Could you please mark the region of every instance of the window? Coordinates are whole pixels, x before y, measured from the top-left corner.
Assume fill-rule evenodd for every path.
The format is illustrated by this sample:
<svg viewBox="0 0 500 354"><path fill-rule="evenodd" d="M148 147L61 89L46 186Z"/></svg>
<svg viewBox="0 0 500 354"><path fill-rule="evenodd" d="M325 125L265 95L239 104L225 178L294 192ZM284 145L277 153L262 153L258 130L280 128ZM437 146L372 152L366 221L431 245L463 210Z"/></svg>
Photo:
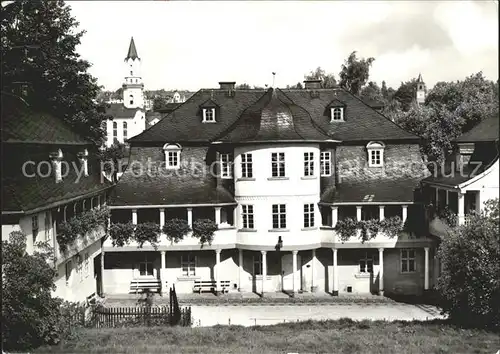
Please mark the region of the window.
<svg viewBox="0 0 500 354"><path fill-rule="evenodd" d="M331 176L331 152L329 151L323 151L322 153L321 151L320 162L320 170L321 176Z"/></svg>
<svg viewBox="0 0 500 354"><path fill-rule="evenodd" d="M50 212L46 210L45 215L44 229L45 231L45 239L46 241L50 240L51 223L50 216Z"/></svg>
<svg viewBox="0 0 500 354"><path fill-rule="evenodd" d="M344 108L342 107L333 107L335 108L331 108L331 121L343 121L344 119Z"/></svg>
<svg viewBox="0 0 500 354"><path fill-rule="evenodd" d="M413 249L402 249L401 252L401 272L404 273L416 272L415 250Z"/></svg>
<svg viewBox="0 0 500 354"><path fill-rule="evenodd" d="M153 264L152 260L148 259L147 253L146 255L145 253L144 258L140 263L139 261L139 272L140 276L153 276Z"/></svg>
<svg viewBox="0 0 500 354"><path fill-rule="evenodd" d="M368 157L368 163L369 167L379 167L383 166L383 154L385 146L383 143L379 142L371 142L367 145Z"/></svg>
<svg viewBox="0 0 500 354"><path fill-rule="evenodd" d="M359 272L362 273L373 273L373 259L369 256L367 252L365 252L364 257L359 260Z"/></svg>
<svg viewBox="0 0 500 354"><path fill-rule="evenodd" d="M253 257L253 276L262 275L262 255L258 255Z"/></svg>
<svg viewBox="0 0 500 354"><path fill-rule="evenodd" d="M314 176L314 154L311 152L308 152L304 153L304 176Z"/></svg>
<svg viewBox="0 0 500 354"><path fill-rule="evenodd" d="M307 228L314 227L315 222L314 221L314 204L304 204L304 228Z"/></svg>
<svg viewBox="0 0 500 354"><path fill-rule="evenodd" d="M243 229L253 229L254 227L254 222L253 205L242 205L242 211Z"/></svg>
<svg viewBox="0 0 500 354"><path fill-rule="evenodd" d="M124 140L127 139L128 134L127 129L127 122L123 122L123 136Z"/></svg>
<svg viewBox="0 0 500 354"><path fill-rule="evenodd" d="M285 175L285 154L283 153L272 153L272 177L284 177Z"/></svg>
<svg viewBox="0 0 500 354"><path fill-rule="evenodd" d="M204 108L203 111L203 122L215 122L215 108Z"/></svg>
<svg viewBox="0 0 500 354"><path fill-rule="evenodd" d="M253 177L252 160L252 155L251 153L241 154L241 160L242 178L251 178Z"/></svg>
<svg viewBox="0 0 500 354"><path fill-rule="evenodd" d="M176 144L165 144L163 148L165 154L166 164L166 168L169 169L176 169L180 168L180 155L181 149L180 145Z"/></svg>
<svg viewBox="0 0 500 354"><path fill-rule="evenodd" d="M116 140L117 140L118 132L118 127L117 122L113 122L113 143L115 139Z"/></svg>
<svg viewBox="0 0 500 354"><path fill-rule="evenodd" d="M72 270L72 261L70 260L66 262L65 267L65 279L67 283L70 279Z"/></svg>
<svg viewBox="0 0 500 354"><path fill-rule="evenodd" d="M231 162L230 154L221 154L220 157L221 174L221 178L229 179L232 178L232 170L231 166L232 160Z"/></svg>
<svg viewBox="0 0 500 354"><path fill-rule="evenodd" d="M38 234L39 229L38 222L38 215L34 215L33 217L32 215L32 231L33 241L35 242L36 239Z"/></svg>
<svg viewBox="0 0 500 354"><path fill-rule="evenodd" d="M284 204L276 204L272 205L272 215L273 229L282 229L286 228L286 205Z"/></svg>
<svg viewBox="0 0 500 354"><path fill-rule="evenodd" d="M186 254L188 255L182 255L181 257L181 261L182 275L187 277L194 276L195 276L196 260L196 256L195 256L191 254Z"/></svg>

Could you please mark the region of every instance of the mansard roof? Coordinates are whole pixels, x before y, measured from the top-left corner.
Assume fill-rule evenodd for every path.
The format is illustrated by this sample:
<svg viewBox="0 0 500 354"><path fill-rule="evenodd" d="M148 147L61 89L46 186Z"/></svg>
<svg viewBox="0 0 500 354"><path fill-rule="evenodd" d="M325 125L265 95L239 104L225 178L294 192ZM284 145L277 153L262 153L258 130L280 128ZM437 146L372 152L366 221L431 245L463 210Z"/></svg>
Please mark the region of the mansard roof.
<svg viewBox="0 0 500 354"><path fill-rule="evenodd" d="M358 98L340 88L328 89L277 89L279 100L289 106L294 112L295 122L300 120L299 126L304 127L309 124L308 130L322 132L325 140L331 139L345 141L396 140L419 140L419 137L406 131ZM274 90L234 90L234 95L228 95L227 90L217 89L201 89L175 110L163 118L159 123L127 141L132 144L173 141L186 142L207 143L215 141L226 133L240 121L239 126L245 125L252 121L248 115L251 110L258 110L257 102L264 104ZM211 124L206 124L202 122L200 106L210 99L218 103L217 123ZM334 99L345 103L346 109L344 116L345 121L332 123L328 106ZM236 133L231 134L231 141L238 141ZM248 138L248 132L241 139ZM316 132L313 138L317 139Z"/></svg>

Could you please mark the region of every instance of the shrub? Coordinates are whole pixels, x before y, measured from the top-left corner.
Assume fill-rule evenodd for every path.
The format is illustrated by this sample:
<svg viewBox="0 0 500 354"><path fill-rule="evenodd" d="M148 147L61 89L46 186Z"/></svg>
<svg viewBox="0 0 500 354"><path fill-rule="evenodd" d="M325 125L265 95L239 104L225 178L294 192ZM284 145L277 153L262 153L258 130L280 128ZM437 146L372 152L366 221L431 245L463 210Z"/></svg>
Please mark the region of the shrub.
<svg viewBox="0 0 500 354"><path fill-rule="evenodd" d="M55 270L49 265L46 253L35 252L32 256L26 253L26 236L19 232L11 233L10 242L2 241L2 347L6 350L26 350L40 345L57 343L60 339L60 333L58 324L61 300L52 297L51 292L55 290L54 278L56 274Z"/></svg>
<svg viewBox="0 0 500 354"><path fill-rule="evenodd" d="M122 247L130 242L133 235L134 229L134 225L130 222L128 223L111 223L109 230L109 234L112 241L112 245L115 246Z"/></svg>
<svg viewBox="0 0 500 354"><path fill-rule="evenodd" d="M180 219L167 220L162 230L167 236L167 239L176 243L182 240L191 230L191 228L186 220Z"/></svg>
<svg viewBox="0 0 500 354"><path fill-rule="evenodd" d="M479 215L472 216L469 224L454 228L450 232L447 237L442 239L438 254L443 266L442 273L438 280L437 288L442 299L442 306L445 313L449 314L451 320L462 325L470 325L484 327L493 327L500 328L500 255L499 214L498 198L488 202L484 211Z"/></svg>
<svg viewBox="0 0 500 354"><path fill-rule="evenodd" d="M193 222L193 236L199 239L202 247L206 243L211 244L213 240L215 232L218 228L214 221L207 219L200 219Z"/></svg>
<svg viewBox="0 0 500 354"><path fill-rule="evenodd" d="M159 242L160 228L158 224L151 222L147 222L145 223L137 224L135 228L134 235L133 234L134 239L138 242L138 247L141 248L145 242L149 242L156 250Z"/></svg>
<svg viewBox="0 0 500 354"><path fill-rule="evenodd" d="M358 222L355 220L351 218L347 218L342 220L338 220L336 225L334 229L339 233L341 241L344 242L348 240L352 237L356 236L358 226Z"/></svg>
<svg viewBox="0 0 500 354"><path fill-rule="evenodd" d="M452 227L456 227L458 222L458 219L456 214L450 209L447 206L443 208L438 212L438 217L443 221L449 226Z"/></svg>
<svg viewBox="0 0 500 354"><path fill-rule="evenodd" d="M358 222L357 226L361 231L360 235L362 243L376 237L377 233L379 232L380 226L380 221L376 219L371 219L369 220L362 220Z"/></svg>
<svg viewBox="0 0 500 354"><path fill-rule="evenodd" d="M380 225L381 231L385 233L388 237L393 238L398 236L401 231L402 233L404 226L402 220L399 216L395 216L387 218L386 218L380 222Z"/></svg>

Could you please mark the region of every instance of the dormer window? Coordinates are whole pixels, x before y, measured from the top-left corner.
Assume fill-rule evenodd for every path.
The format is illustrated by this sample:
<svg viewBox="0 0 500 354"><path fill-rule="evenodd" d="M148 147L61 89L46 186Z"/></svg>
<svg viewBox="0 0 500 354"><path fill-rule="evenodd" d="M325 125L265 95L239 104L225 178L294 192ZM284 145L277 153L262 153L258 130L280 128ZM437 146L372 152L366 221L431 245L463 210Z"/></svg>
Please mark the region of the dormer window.
<svg viewBox="0 0 500 354"><path fill-rule="evenodd" d="M344 108L342 107L335 107L331 108L331 121L344 121Z"/></svg>
<svg viewBox="0 0 500 354"><path fill-rule="evenodd" d="M52 166L56 183L58 183L62 181L62 169L61 162L63 158L63 154L61 149L58 149L58 151L50 154L50 158L52 162Z"/></svg>
<svg viewBox="0 0 500 354"><path fill-rule="evenodd" d="M215 123L215 108L203 108L203 122L208 123Z"/></svg>
<svg viewBox="0 0 500 354"><path fill-rule="evenodd" d="M384 152L385 146L386 145L381 142L371 142L367 144L368 158L368 166L371 167L381 167L383 166L384 158Z"/></svg>
<svg viewBox="0 0 500 354"><path fill-rule="evenodd" d="M86 148L84 151L78 154L78 158L79 158L82 169L83 174L86 178L89 175L88 170L88 151Z"/></svg>
<svg viewBox="0 0 500 354"><path fill-rule="evenodd" d="M178 144L165 144L163 148L165 155L165 163L166 169L179 169L180 167L180 158L181 146Z"/></svg>

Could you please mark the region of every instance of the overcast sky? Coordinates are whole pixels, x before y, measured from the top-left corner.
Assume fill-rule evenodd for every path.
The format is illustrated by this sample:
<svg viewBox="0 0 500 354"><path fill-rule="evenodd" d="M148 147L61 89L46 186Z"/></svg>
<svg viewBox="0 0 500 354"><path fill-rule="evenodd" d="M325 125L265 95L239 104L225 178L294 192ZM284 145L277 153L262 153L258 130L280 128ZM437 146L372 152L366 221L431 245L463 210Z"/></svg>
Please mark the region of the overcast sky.
<svg viewBox="0 0 500 354"><path fill-rule="evenodd" d="M409 80L420 72L429 88L439 81L458 80L482 70L486 77L495 81L498 77L498 2L493 0L485 1L450 1L436 2L414 1L386 2L366 1L298 2L241 2L157 1L94 1L68 2L81 28L87 31L78 50L82 57L93 64L90 71L107 90L115 90L122 85L124 74L123 60L126 56L131 36L133 36L142 65L143 78L146 89L193 89L217 87L219 81L233 81L262 86L272 83L272 71L276 72L276 86L283 87L302 81L305 73L319 66L338 77L341 65L351 52L356 50L359 57L374 57L375 61L370 71L370 79L380 84L384 79L389 86L398 87L401 81Z"/></svg>

